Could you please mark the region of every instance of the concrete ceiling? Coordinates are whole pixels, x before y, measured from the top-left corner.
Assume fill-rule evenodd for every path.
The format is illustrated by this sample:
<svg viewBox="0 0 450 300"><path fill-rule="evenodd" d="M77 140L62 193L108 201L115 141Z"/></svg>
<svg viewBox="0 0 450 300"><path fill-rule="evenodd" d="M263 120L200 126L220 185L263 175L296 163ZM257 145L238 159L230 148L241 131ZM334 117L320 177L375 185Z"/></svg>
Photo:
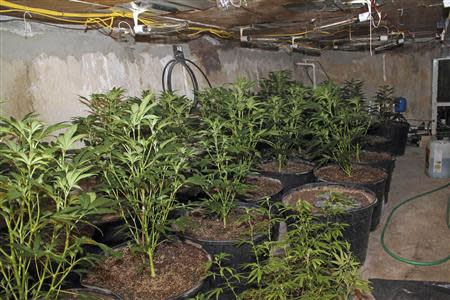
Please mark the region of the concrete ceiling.
<svg viewBox="0 0 450 300"><path fill-rule="evenodd" d="M240 27L252 27L244 31L245 41L249 44L270 44L289 43L293 36L299 38L305 47L320 48L334 46L342 41L367 40L369 36L369 22L359 23L355 21L359 13L367 11L367 6L345 4L350 0L247 0L247 5L240 7L231 7L227 10L219 9L216 5L216 0L172 0L168 1L154 0L142 0L140 4L149 10L140 16L166 24L173 24L186 22L192 26L200 26L195 33L195 38L204 32L214 34L214 30L225 30L228 34L219 36L243 40L240 36ZM397 34L401 33L403 37L411 39L423 38L434 39L442 30L449 13L443 6L442 0L372 0L378 4L377 9L382 17L378 28L372 28L372 34L376 36ZM119 0L10 0L9 2L29 7L69 13L87 13L130 12L130 1ZM23 11L7 11L8 7L1 5L5 1L0 0L0 8L5 10L1 13L16 16L23 16ZM49 22L62 22L42 15L32 17ZM125 21L132 25L132 20L129 16L125 18L114 18L115 26L118 22ZM189 36L189 28L186 26L187 32L178 29L177 34L181 36ZM374 18L378 20L378 15L374 13ZM211 31L199 29L213 28ZM149 42L156 40L148 37Z"/></svg>

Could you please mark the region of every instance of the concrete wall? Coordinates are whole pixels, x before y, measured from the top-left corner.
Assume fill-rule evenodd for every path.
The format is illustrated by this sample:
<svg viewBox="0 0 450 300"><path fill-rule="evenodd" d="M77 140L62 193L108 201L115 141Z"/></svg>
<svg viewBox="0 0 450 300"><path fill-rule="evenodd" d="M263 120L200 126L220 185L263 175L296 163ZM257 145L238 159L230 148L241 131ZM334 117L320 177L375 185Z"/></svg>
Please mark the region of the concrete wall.
<svg viewBox="0 0 450 300"><path fill-rule="evenodd" d="M74 116L85 114L85 108L79 102L79 96L87 96L93 93L104 92L115 86L124 87L129 95L139 95L143 89L161 90L161 74L166 63L173 58L172 45L157 45L146 43L121 43L99 33L49 28L43 25L31 24L34 33L24 35L23 22L12 22L1 26L0 35L0 98L2 102L0 110L1 114L20 117L29 112L34 111L40 114L43 120L50 123L70 120ZM236 48L224 45L211 38L205 38L183 45L186 57L198 62L201 68L206 71L213 85L217 85L234 81L238 76L254 79L264 76L270 71L280 69L295 69L294 62L300 59L300 55ZM184 93L190 93L190 83L181 68L176 67L174 71L174 88ZM200 85L206 88L206 82L200 80Z"/></svg>
<svg viewBox="0 0 450 300"><path fill-rule="evenodd" d="M405 97L408 101L408 108L405 116L414 123L421 120L429 120L431 116L432 67L433 58L441 57L441 50L439 46L433 45L415 46L405 46L405 48L379 54L372 56L367 52L356 52L326 51L319 57L314 59L320 61L325 71L333 81L340 83L353 78L359 79L365 82L365 92L366 98L370 99L374 97L378 86L388 84L395 87L395 95ZM318 74L318 81L327 80L325 75L320 68ZM307 83L309 80L304 70L301 70L300 78Z"/></svg>
<svg viewBox="0 0 450 300"><path fill-rule="evenodd" d="M78 102L79 96L86 96L95 92L104 92L116 85L127 89L129 95L139 95L143 89L161 90L161 76L164 65L173 57L171 45L159 45L144 43L132 43L118 42L97 32L89 32L61 29L33 23L31 26L32 32L25 33L23 21L19 20L0 24L0 103L0 114L20 117L29 112L36 111L48 123L70 120L74 116L85 114L84 107ZM419 119L429 119L431 112L431 74L432 58L440 56L440 49L436 47L415 47L373 56L367 53L326 51L318 58L333 81L341 82L353 78L363 79L366 83L366 93L368 97L373 96L379 84L393 84L396 88L396 94L406 97L409 101L408 118ZM309 83L302 67L295 67L295 63L307 58L299 54L291 54L281 51L275 52L235 47L228 43L221 43L211 38L202 38L183 45L187 57L195 61L204 69L214 86L233 81L239 76L254 79L262 78L270 71L281 69L290 69L295 71L296 78ZM190 85L182 69L174 69L174 85L176 89L189 94ZM318 72L318 81L326 79L322 73ZM201 86L206 88L206 82L200 81Z"/></svg>

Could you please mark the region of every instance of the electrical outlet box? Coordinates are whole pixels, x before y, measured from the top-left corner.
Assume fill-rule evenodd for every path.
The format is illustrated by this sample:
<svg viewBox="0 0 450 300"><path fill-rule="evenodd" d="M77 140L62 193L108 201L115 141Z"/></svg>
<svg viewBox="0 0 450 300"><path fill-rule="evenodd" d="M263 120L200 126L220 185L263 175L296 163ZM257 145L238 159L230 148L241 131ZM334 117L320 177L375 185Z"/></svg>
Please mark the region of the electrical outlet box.
<svg viewBox="0 0 450 300"><path fill-rule="evenodd" d="M361 22L369 21L371 17L371 14L368 12L363 13L359 14L358 18L360 23Z"/></svg>
<svg viewBox="0 0 450 300"><path fill-rule="evenodd" d="M450 7L450 0L443 0L443 4L445 8L446 8Z"/></svg>

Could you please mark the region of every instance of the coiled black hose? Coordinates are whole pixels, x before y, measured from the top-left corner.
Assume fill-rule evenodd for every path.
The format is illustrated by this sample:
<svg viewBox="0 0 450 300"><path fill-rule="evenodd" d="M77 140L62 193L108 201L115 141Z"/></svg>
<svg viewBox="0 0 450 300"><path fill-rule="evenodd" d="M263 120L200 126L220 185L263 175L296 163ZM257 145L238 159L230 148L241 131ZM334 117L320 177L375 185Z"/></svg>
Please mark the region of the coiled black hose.
<svg viewBox="0 0 450 300"><path fill-rule="evenodd" d="M162 85L163 91L168 91L173 92L172 83L172 75L174 67L179 64L187 70L187 71L193 86L194 95L193 108L196 108L198 103L198 96L199 86L197 78L194 71L189 64L193 65L202 75L205 79L210 89L212 86L208 78L201 68L194 62L192 60L186 59L183 57L176 57L167 63L163 70L162 79Z"/></svg>

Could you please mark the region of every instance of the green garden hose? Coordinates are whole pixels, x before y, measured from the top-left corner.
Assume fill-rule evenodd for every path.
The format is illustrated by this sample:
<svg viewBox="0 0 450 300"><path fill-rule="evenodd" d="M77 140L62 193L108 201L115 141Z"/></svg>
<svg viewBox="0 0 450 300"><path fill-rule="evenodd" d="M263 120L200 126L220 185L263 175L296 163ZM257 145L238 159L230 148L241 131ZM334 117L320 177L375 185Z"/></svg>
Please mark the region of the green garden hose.
<svg viewBox="0 0 450 300"><path fill-rule="evenodd" d="M411 265L418 266L434 266L445 263L445 262L450 261L450 255L444 258L438 260L427 262L421 262L408 259L402 257L392 251L385 243L385 234L389 225L390 225L393 216L398 209L402 206L408 203L424 196L429 195L436 192L444 189L450 187L450 182L448 184L420 194L407 199L401 202L395 206L389 215L383 229L381 236L381 243L385 251L392 257L397 260ZM449 231L450 229L450 196L447 205L447 209L446 220Z"/></svg>

